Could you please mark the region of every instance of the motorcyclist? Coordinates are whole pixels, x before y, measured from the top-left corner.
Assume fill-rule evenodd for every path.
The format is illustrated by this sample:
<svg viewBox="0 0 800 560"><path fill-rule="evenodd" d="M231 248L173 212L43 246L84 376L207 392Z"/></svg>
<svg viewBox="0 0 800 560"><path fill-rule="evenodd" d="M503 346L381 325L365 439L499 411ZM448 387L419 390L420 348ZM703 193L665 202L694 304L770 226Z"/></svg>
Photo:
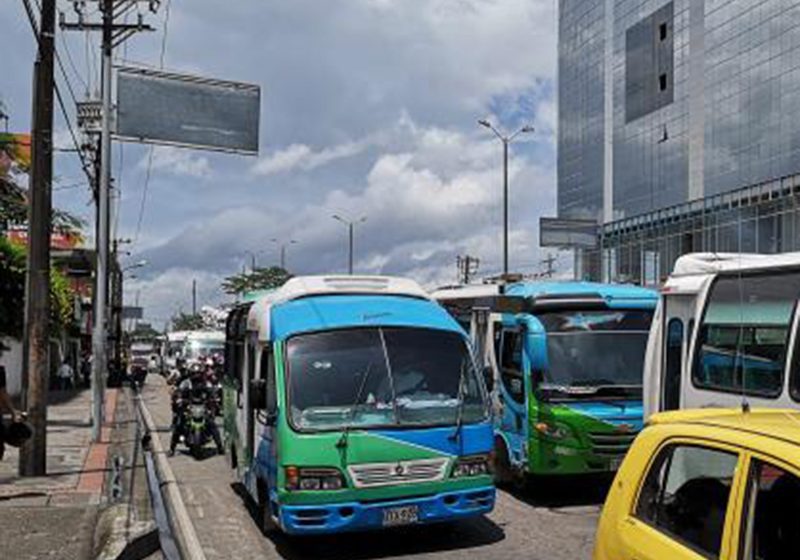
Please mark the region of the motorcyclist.
<svg viewBox="0 0 800 560"><path fill-rule="evenodd" d="M186 407L191 403L192 399L201 399L207 403L210 398L209 389L202 364L196 363L186 368L181 368L184 372L176 382L176 386L172 394L172 401L173 421L169 455L173 457L181 435L186 431ZM209 414L206 424L206 428L211 436L217 448L219 455L224 453L221 437L213 415Z"/></svg>

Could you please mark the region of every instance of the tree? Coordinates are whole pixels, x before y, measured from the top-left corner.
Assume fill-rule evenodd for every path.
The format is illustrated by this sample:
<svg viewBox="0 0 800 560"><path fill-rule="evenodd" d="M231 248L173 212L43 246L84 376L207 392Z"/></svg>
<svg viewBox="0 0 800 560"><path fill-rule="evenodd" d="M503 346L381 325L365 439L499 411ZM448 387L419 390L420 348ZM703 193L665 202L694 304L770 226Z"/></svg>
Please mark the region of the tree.
<svg viewBox="0 0 800 560"><path fill-rule="evenodd" d="M0 336L10 336L16 338L22 337L26 271L26 247L9 242L5 237L0 237ZM56 268L51 268L51 321L54 327L60 329L67 328L72 324L74 309L73 304L75 295L65 275Z"/></svg>
<svg viewBox="0 0 800 560"><path fill-rule="evenodd" d="M200 314L193 314L180 312L171 318L172 326L172 330L176 331L195 330L202 330L205 326L205 322L203 318Z"/></svg>
<svg viewBox="0 0 800 560"><path fill-rule="evenodd" d="M0 337L5 336L20 338L22 334L25 288L26 262L25 251L23 247L11 243L4 237L0 237Z"/></svg>
<svg viewBox="0 0 800 560"><path fill-rule="evenodd" d="M237 295L260 290L277 289L292 277L288 271L278 266L271 266L264 268L257 268L251 272L247 272L227 277L222 284L223 289L227 294Z"/></svg>

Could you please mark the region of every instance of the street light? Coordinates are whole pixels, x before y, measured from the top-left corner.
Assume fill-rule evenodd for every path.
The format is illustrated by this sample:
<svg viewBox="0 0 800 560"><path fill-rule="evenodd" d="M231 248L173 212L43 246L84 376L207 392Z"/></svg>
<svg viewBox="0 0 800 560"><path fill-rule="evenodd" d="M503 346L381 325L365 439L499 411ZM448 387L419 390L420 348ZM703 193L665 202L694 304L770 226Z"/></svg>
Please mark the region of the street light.
<svg viewBox="0 0 800 560"><path fill-rule="evenodd" d="M354 240L354 226L359 223L363 223L368 219L365 215L356 220L349 220L337 215L332 215L332 218L340 222L348 227L349 239L348 274L353 275Z"/></svg>
<svg viewBox="0 0 800 560"><path fill-rule="evenodd" d="M285 265L286 261L286 250L287 246L291 244L295 244L299 243L297 240L291 239L284 241L280 240L277 238L272 238L271 241L272 242L280 245L280 265L282 269L287 270Z"/></svg>
<svg viewBox="0 0 800 560"><path fill-rule="evenodd" d="M257 255L261 255L264 251L263 250L255 252L250 250L246 250L241 253L245 256L250 256L251 258L251 272L254 272L256 268L256 261Z"/></svg>
<svg viewBox="0 0 800 560"><path fill-rule="evenodd" d="M503 144L503 180L504 214L503 247L503 272L504 278L508 278L508 258L509 254L508 247L508 152L509 144L519 135L523 133L531 133L535 130L533 126L529 125L524 126L511 135L505 135L498 131L487 119L480 119L477 123L491 130Z"/></svg>
<svg viewBox="0 0 800 560"><path fill-rule="evenodd" d="M145 260L141 260L122 268L121 271L123 273L129 270L131 270L143 267L147 265L149 261Z"/></svg>

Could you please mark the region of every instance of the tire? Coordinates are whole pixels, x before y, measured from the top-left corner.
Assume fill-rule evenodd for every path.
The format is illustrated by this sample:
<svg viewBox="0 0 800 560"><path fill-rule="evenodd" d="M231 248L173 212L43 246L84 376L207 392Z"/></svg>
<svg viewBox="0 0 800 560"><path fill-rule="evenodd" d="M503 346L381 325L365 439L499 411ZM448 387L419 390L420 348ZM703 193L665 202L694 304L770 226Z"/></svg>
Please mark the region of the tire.
<svg viewBox="0 0 800 560"><path fill-rule="evenodd" d="M514 475L510 460L508 450L504 439L499 436L495 438L495 472L494 476L497 486L508 486L512 484L514 479Z"/></svg>
<svg viewBox="0 0 800 560"><path fill-rule="evenodd" d="M267 536L274 532L277 528L272 516L270 509L268 492L265 484L259 480L257 484L258 495L257 510L257 521L260 529L265 536Z"/></svg>
<svg viewBox="0 0 800 560"><path fill-rule="evenodd" d="M235 445L231 442L230 448L229 461L229 465L232 470L238 469L238 458L236 454L236 450Z"/></svg>
<svg viewBox="0 0 800 560"><path fill-rule="evenodd" d="M203 451L203 446L199 445L194 445L190 446L190 452L193 458L199 461L202 457Z"/></svg>

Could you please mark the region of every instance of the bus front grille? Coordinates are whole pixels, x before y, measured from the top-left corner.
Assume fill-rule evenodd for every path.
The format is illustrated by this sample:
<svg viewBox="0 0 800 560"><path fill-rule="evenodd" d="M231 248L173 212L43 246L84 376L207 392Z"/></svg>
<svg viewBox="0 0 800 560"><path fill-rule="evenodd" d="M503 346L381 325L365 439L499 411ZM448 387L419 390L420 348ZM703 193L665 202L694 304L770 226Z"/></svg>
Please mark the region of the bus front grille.
<svg viewBox="0 0 800 560"><path fill-rule="evenodd" d="M624 456L630 447L638 432L626 432L622 433L606 432L589 432L588 436L593 454L597 456L614 457Z"/></svg>
<svg viewBox="0 0 800 560"><path fill-rule="evenodd" d="M358 464L348 466L348 472L356 488L365 488L414 483L437 481L444 480L449 460L445 458L391 462Z"/></svg>

